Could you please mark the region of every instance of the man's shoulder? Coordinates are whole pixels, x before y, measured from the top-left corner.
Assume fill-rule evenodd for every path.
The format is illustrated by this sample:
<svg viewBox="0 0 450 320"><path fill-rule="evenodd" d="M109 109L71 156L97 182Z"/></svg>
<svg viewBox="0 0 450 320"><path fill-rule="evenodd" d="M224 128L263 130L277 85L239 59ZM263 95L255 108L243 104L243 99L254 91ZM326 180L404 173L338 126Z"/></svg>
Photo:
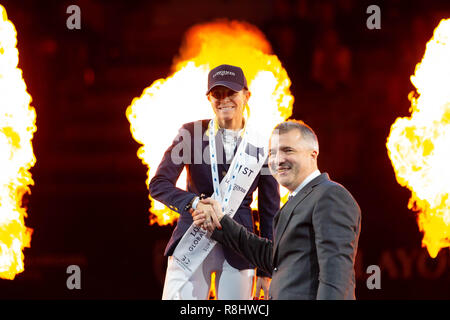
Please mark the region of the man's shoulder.
<svg viewBox="0 0 450 320"><path fill-rule="evenodd" d="M328 180L324 180L320 185L319 183L319 187L323 188L323 189L332 191L333 190L337 190L343 188L345 189L345 187L339 183L330 179L326 179Z"/></svg>
<svg viewBox="0 0 450 320"><path fill-rule="evenodd" d="M321 183L317 185L317 190L322 192L322 194L327 194L331 193L334 194L338 194L348 196L353 198L349 190L339 183L330 179L324 179Z"/></svg>
<svg viewBox="0 0 450 320"><path fill-rule="evenodd" d="M340 199L341 203L345 203L347 207L348 206L354 207L358 211L360 211L358 203L349 190L339 183L335 181L329 180L320 184L319 191L319 197L315 200L320 201L325 198L330 199Z"/></svg>

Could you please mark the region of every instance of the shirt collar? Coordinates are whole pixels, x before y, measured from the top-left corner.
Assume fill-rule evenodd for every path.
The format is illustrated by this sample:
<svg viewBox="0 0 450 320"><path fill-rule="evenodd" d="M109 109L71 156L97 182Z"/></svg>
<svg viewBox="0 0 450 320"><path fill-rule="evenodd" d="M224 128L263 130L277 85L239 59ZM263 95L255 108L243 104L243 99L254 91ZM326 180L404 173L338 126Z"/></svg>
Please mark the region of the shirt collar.
<svg viewBox="0 0 450 320"><path fill-rule="evenodd" d="M313 172L307 177L304 180L289 196L289 198L291 198L295 196L299 191L311 181L315 178L321 174L319 170L316 170Z"/></svg>
<svg viewBox="0 0 450 320"><path fill-rule="evenodd" d="M225 130L220 127L218 122L217 119L215 119L214 124L214 135L218 135L217 134L219 130L220 129ZM246 120L243 128L239 130L239 136L242 137L245 131L244 128L245 130L247 122ZM208 135L209 137L210 124L211 123L209 123L205 133L207 137Z"/></svg>

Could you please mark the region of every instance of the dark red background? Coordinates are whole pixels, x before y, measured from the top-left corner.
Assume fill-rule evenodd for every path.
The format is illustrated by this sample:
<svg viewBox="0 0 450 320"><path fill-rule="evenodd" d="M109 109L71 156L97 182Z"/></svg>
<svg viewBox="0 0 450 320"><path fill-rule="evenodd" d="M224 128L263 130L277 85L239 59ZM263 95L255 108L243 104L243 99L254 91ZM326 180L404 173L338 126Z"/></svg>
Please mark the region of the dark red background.
<svg viewBox="0 0 450 320"><path fill-rule="evenodd" d="M31 248L25 250L26 270L13 281L0 280L0 298L29 299L160 299L165 271L164 247L173 227L148 226L148 193L145 183L147 169L135 155L139 145L132 139L125 111L130 102L155 80L170 75L172 60L177 54L185 31L192 25L220 18L244 20L258 26L267 36L293 82L291 89L295 99L293 118L305 120L316 131L320 142L319 168L349 189L361 206L363 218L357 266L357 298L363 299L450 299L450 257L448 249L442 250L436 259L430 259L423 247L414 214L407 209L410 192L397 184L385 145L391 124L400 116L407 116L410 105L406 95L413 89L409 79L423 55L426 43L440 20L450 16L450 3L446 1L408 1L404 0L368 2L352 0L330 1L297 0L251 1L95 1L15 1L1 1L18 32L19 64L36 109L38 130L33 140L37 164L32 170L35 185L26 200L29 214L25 224L34 229ZM79 265L82 271L82 290L68 290L66 268L72 264ZM75 3L81 7L81 30L68 30L66 7ZM375 3L381 7L381 30L368 30L366 7ZM381 290L369 290L366 285L368 265L379 265L381 269ZM314 71L321 67L314 59L322 51L326 56L328 77L313 77ZM337 68L349 72L349 77L334 85L324 81L337 78ZM348 57L349 64L331 63L338 56ZM338 42L325 42L333 36L337 36Z"/></svg>

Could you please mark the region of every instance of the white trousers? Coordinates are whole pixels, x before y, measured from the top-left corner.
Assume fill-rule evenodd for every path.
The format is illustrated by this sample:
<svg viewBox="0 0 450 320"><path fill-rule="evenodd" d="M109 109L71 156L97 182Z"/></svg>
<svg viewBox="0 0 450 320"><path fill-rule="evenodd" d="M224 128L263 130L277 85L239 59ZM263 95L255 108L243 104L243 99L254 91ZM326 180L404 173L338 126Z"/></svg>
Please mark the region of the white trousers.
<svg viewBox="0 0 450 320"><path fill-rule="evenodd" d="M255 269L251 269L239 270L234 268L225 260L221 244L216 244L207 257L177 294L177 299L184 300L207 300L211 284L211 273L216 272L215 280L216 296L218 300L252 300L252 290L255 272ZM168 263L162 299L167 300L168 289L172 285L171 270L175 270L175 268L180 268L177 263L173 261L173 256L168 257Z"/></svg>

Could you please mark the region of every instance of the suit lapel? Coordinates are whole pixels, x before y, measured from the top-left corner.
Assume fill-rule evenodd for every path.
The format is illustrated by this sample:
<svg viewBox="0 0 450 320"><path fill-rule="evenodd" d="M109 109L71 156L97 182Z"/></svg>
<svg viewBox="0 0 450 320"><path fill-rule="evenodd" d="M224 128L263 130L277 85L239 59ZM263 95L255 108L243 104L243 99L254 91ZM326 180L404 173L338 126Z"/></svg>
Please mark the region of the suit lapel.
<svg viewBox="0 0 450 320"><path fill-rule="evenodd" d="M303 188L303 190L297 194L294 198L290 199L286 204L279 212L275 218L277 218L277 220L274 219L275 224L274 227L274 246L277 246L287 226L293 211L296 206L303 201L306 197L313 189L311 186L307 188Z"/></svg>
<svg viewBox="0 0 450 320"><path fill-rule="evenodd" d="M287 227L289 221L295 208L312 192L315 186L321 183L329 178L327 173L323 173L314 179L310 182L297 194L284 205L279 211L274 218L273 230L274 238L273 257L275 258L279 243Z"/></svg>
<svg viewBox="0 0 450 320"><path fill-rule="evenodd" d="M216 148L218 164L219 176L219 180L221 181L225 175L228 170L230 164L226 164L226 156L223 143L223 139L222 138L223 134L221 130L218 130L218 131L215 137Z"/></svg>
<svg viewBox="0 0 450 320"><path fill-rule="evenodd" d="M273 227L274 231L273 233L275 236L276 228L281 212L287 204L290 201L288 201L284 203L282 207L278 210L274 217L273 222Z"/></svg>
<svg viewBox="0 0 450 320"><path fill-rule="evenodd" d="M228 171L229 166L226 162L226 158L222 138L222 134L219 129L214 138L216 146L216 153L218 168L217 166L218 171L219 181L221 181L224 176L223 173ZM209 142L209 137L207 133L209 127L207 124L204 129L203 136L203 146L202 150L204 150L202 154L202 159L209 162L210 157ZM212 182L212 176L211 179Z"/></svg>

